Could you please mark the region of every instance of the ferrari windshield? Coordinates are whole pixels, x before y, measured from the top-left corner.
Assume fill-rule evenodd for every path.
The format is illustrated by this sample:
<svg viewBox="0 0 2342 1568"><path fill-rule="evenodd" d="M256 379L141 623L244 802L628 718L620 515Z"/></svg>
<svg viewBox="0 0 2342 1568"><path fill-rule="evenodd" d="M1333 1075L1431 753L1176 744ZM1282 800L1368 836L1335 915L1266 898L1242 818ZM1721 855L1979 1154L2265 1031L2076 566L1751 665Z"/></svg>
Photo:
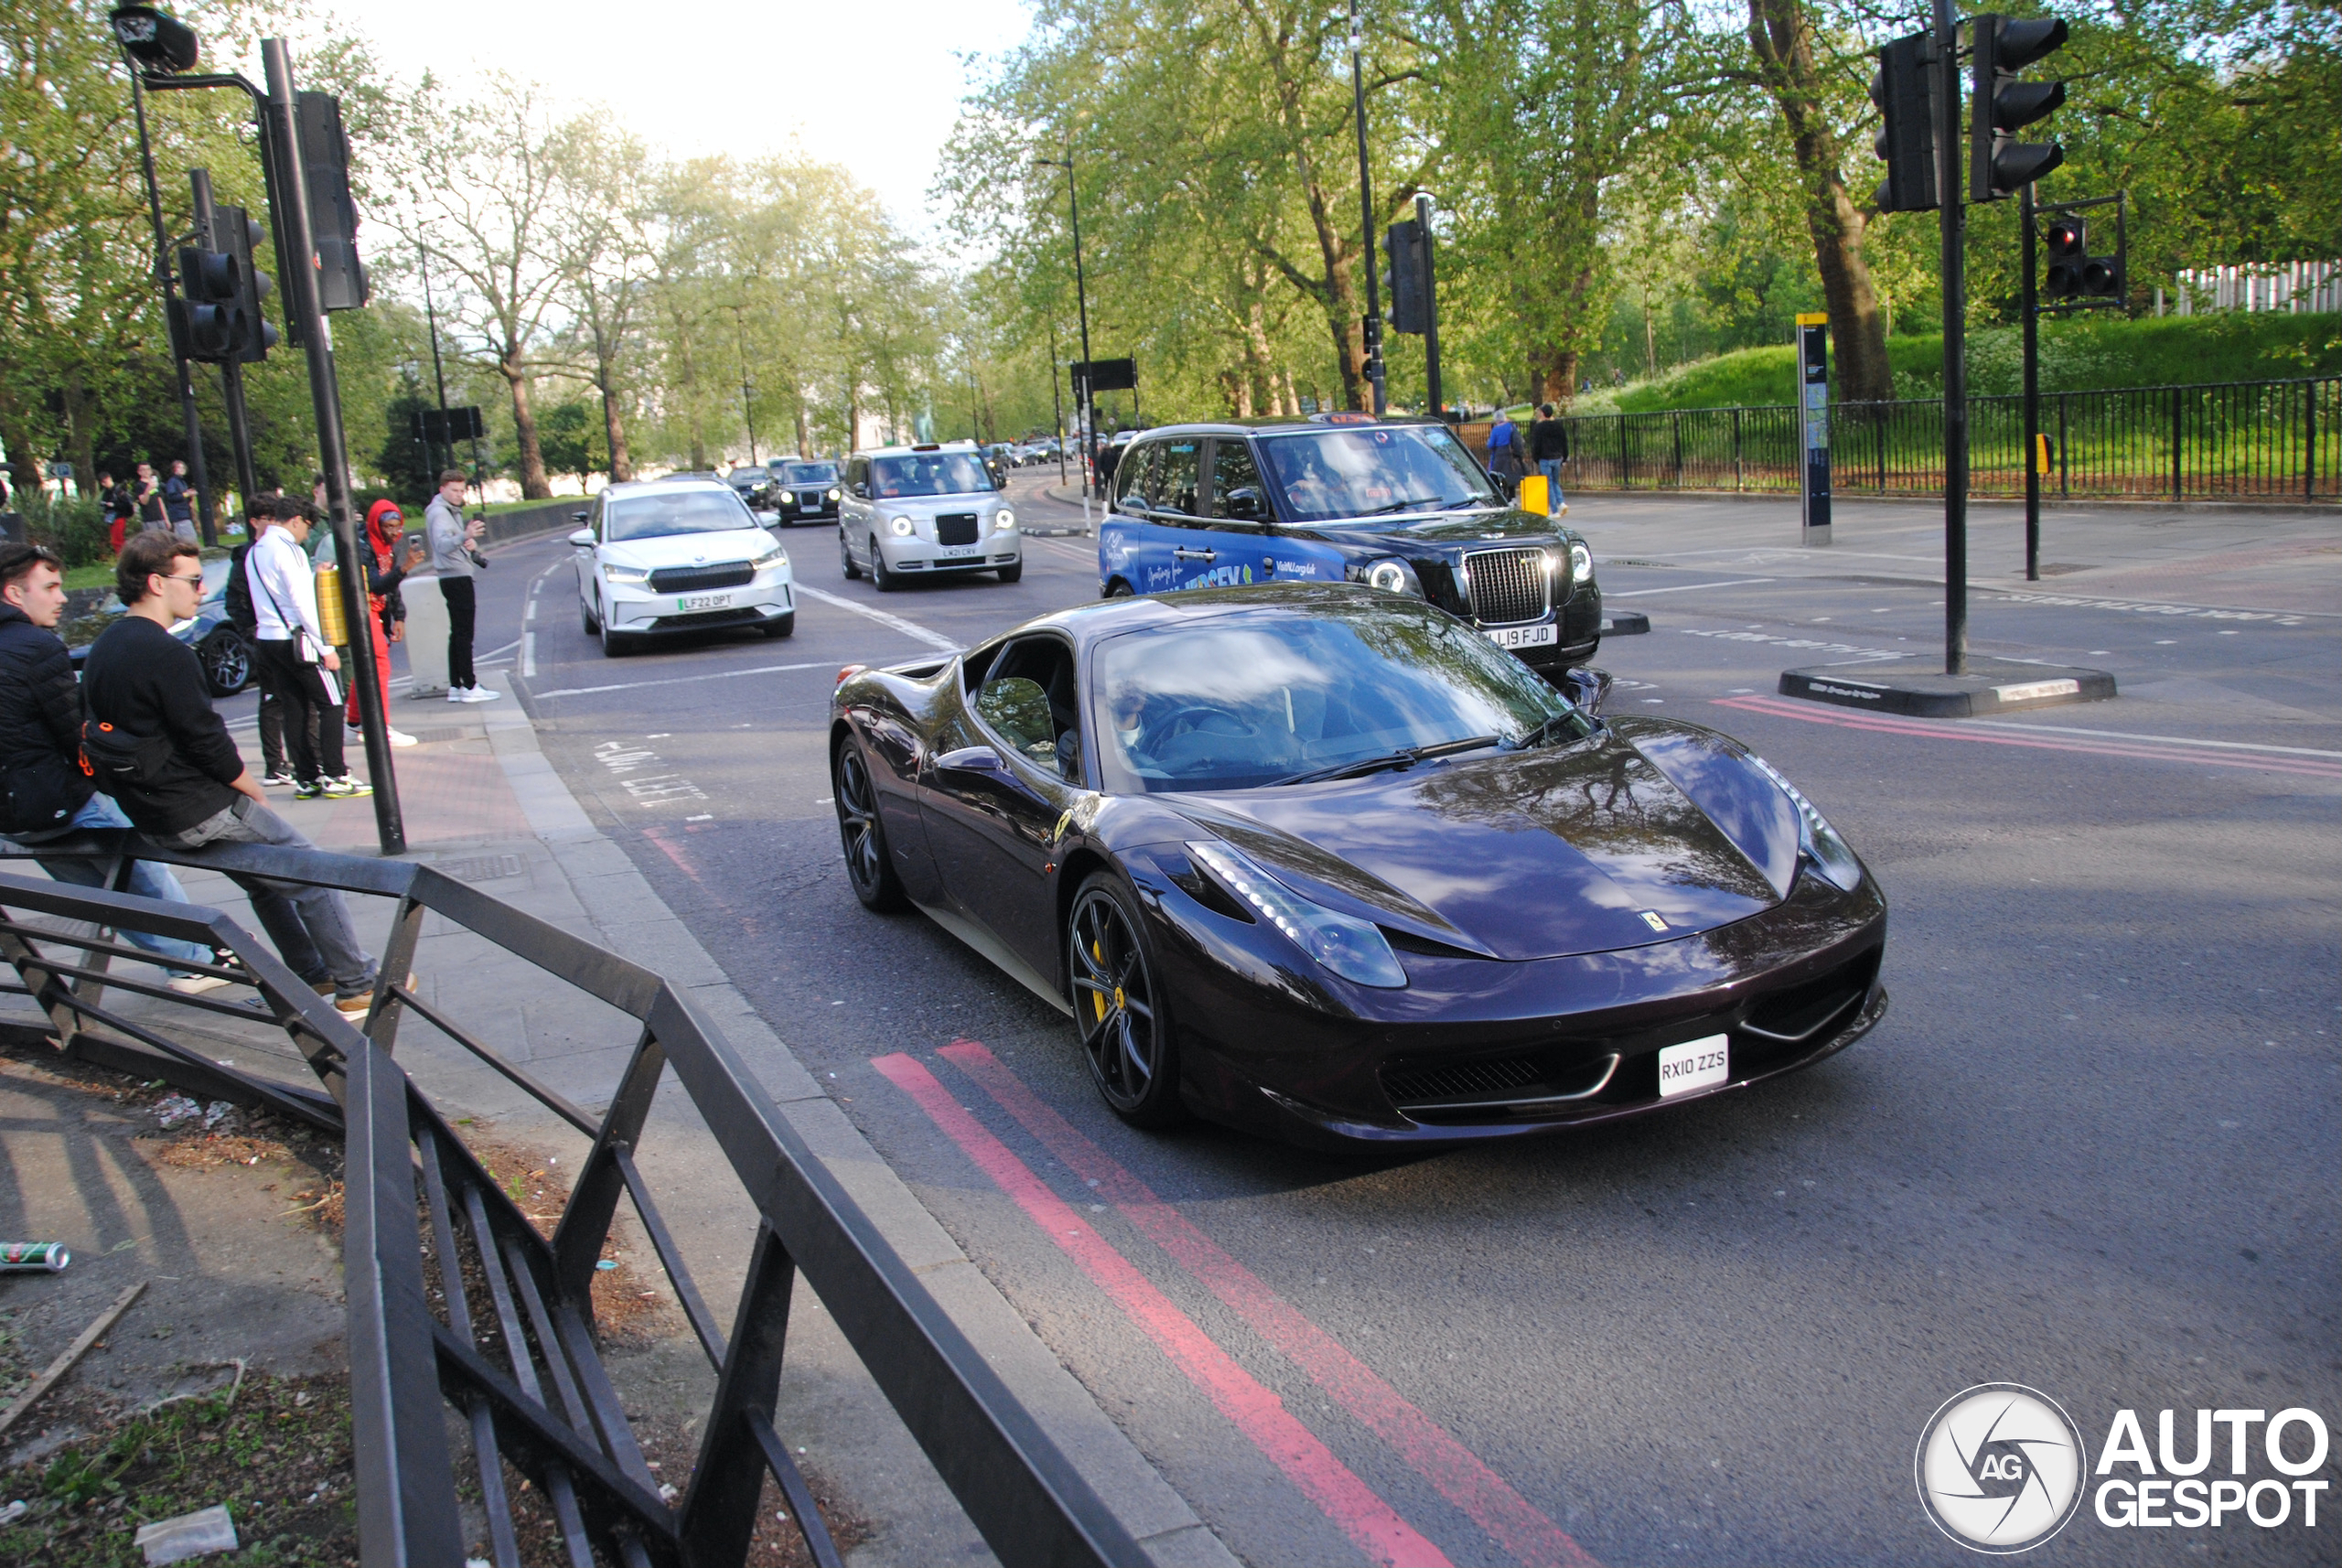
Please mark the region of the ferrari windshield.
<svg viewBox="0 0 2342 1568"><path fill-rule="evenodd" d="M606 541L611 542L697 533L756 529L762 526L736 495L728 490L695 488L614 500L608 504Z"/></svg>
<svg viewBox="0 0 2342 1568"><path fill-rule="evenodd" d="M1419 601L1352 599L1125 634L1101 643L1094 659L1090 718L1108 791L1118 793L1242 789L1290 781L1380 759L1410 760L1399 754L1482 739L1491 747L1580 737L1592 728L1560 693L1463 622Z"/></svg>
<svg viewBox="0 0 2342 1568"><path fill-rule="evenodd" d="M780 464L776 470L781 482L790 485L828 485L836 483L837 470L834 464L814 462Z"/></svg>
<svg viewBox="0 0 2342 1568"><path fill-rule="evenodd" d="M1263 436L1257 440L1273 486L1290 521L1314 523L1496 503L1494 492L1476 462L1451 433L1442 426L1369 424Z"/></svg>
<svg viewBox="0 0 2342 1568"><path fill-rule="evenodd" d="M928 496L942 496L990 491L995 488L990 475L978 455L967 449L880 456L871 459L872 494L876 499L897 499Z"/></svg>

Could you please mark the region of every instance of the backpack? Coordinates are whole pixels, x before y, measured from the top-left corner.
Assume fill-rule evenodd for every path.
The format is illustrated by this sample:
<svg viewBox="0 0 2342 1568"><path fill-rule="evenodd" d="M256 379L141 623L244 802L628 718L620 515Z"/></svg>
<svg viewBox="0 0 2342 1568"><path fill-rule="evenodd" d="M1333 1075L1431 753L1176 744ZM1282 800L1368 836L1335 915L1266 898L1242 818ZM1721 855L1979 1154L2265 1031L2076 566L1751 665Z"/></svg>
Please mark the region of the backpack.
<svg viewBox="0 0 2342 1568"><path fill-rule="evenodd" d="M232 625L249 640L254 639L257 629L257 617L245 568L247 554L252 543L249 541L234 549L231 556L231 566L224 593L224 610Z"/></svg>

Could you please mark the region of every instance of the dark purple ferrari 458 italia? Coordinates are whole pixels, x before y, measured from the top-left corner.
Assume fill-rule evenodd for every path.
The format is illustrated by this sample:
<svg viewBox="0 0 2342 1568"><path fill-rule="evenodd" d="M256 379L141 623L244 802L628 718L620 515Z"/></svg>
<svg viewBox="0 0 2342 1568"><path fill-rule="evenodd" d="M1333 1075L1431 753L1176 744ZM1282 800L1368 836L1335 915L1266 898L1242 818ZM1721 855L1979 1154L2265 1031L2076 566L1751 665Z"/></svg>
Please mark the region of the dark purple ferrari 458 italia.
<svg viewBox="0 0 2342 1568"><path fill-rule="evenodd" d="M1446 1143L1551 1131L1643 1112L1807 1066L1853 1043L1882 1016L1885 900L1854 852L1787 779L1727 736L1689 723L1597 714L1603 678L1578 671L1574 702L1459 619L1419 599L1357 585L1278 585L1108 601L1037 618L959 656L844 673L834 696L831 757L845 859L856 894L873 909L914 906L1072 1018L1100 1092L1124 1119L1156 1127L1190 1113L1303 1144Z"/></svg>

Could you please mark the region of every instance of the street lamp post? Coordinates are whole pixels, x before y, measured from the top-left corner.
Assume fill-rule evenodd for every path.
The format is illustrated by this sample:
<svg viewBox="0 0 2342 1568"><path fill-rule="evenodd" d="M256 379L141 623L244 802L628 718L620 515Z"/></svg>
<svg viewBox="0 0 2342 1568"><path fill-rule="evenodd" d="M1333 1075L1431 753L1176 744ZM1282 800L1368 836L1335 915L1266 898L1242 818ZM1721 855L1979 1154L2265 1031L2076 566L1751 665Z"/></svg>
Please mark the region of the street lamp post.
<svg viewBox="0 0 2342 1568"><path fill-rule="evenodd" d="M749 376L745 340L745 330L742 313L746 306L739 304L728 306L736 317L736 336L741 365L741 389L744 414L750 444L752 466L758 464L758 445L754 423L752 401L753 388Z"/></svg>
<svg viewBox="0 0 2342 1568"><path fill-rule="evenodd" d="M1079 221L1078 185L1069 143L1064 159L1035 159L1037 165L1064 167L1068 172L1073 254L1077 279L1077 298L1083 371L1077 391L1077 414L1081 425L1085 454L1084 496L1086 508L1094 489L1097 453L1094 395L1090 388L1091 352L1086 307L1086 289Z"/></svg>
<svg viewBox="0 0 2342 1568"><path fill-rule="evenodd" d="M1063 413L1059 385L1054 318L1053 313L1048 319L1049 354L1051 368L1054 432L1061 486L1067 479L1063 435Z"/></svg>
<svg viewBox="0 0 2342 1568"><path fill-rule="evenodd" d="M1374 234L1375 217L1371 193L1362 68L1362 30L1358 0L1350 0L1348 41L1353 65L1354 110L1361 192L1361 211L1366 306L1362 327L1363 368L1370 386L1370 411L1379 418L1386 413L1387 405L1383 364L1380 349L1380 320Z"/></svg>

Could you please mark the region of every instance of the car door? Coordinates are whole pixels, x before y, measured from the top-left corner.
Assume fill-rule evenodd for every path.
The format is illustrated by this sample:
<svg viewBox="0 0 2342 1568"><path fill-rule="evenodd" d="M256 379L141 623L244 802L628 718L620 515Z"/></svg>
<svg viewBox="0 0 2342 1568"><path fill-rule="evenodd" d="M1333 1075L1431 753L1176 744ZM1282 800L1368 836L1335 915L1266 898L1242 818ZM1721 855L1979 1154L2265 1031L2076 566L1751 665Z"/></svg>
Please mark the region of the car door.
<svg viewBox="0 0 2342 1568"><path fill-rule="evenodd" d="M1222 551L1223 541L1214 531L1206 508L1205 437L1192 436L1166 439L1158 444L1158 455L1152 475L1153 519L1166 532L1176 585L1182 589L1222 585L1239 581L1234 551Z"/></svg>
<svg viewBox="0 0 2342 1568"><path fill-rule="evenodd" d="M1190 526L1204 538L1191 542L1190 564L1199 569L1187 586L1238 585L1273 579L1276 542L1267 510L1267 498L1248 446L1241 436L1211 437L1201 456L1200 467L1205 481L1198 499L1198 521ZM1201 546L1202 559L1195 559L1195 546Z"/></svg>
<svg viewBox="0 0 2342 1568"><path fill-rule="evenodd" d="M1156 449L1154 443L1137 443L1123 455L1112 477L1108 514L1100 528L1100 562L1101 587L1119 578L1139 595L1165 591L1177 585L1170 555L1170 534L1154 520L1148 482Z"/></svg>
<svg viewBox="0 0 2342 1568"><path fill-rule="evenodd" d="M869 493L870 463L868 457L856 456L847 463L839 510L842 532L848 555L866 567L867 564L857 552L867 541L870 532L873 508Z"/></svg>
<svg viewBox="0 0 2342 1568"><path fill-rule="evenodd" d="M976 675L963 679L960 708L932 736L932 761L921 792L921 811L930 848L950 900L1037 975L1055 974L1058 935L1050 880L1060 823L1086 792L1072 648L1063 638L1043 634L1012 641Z"/></svg>

